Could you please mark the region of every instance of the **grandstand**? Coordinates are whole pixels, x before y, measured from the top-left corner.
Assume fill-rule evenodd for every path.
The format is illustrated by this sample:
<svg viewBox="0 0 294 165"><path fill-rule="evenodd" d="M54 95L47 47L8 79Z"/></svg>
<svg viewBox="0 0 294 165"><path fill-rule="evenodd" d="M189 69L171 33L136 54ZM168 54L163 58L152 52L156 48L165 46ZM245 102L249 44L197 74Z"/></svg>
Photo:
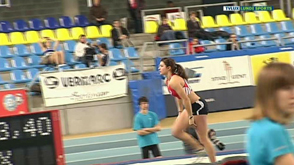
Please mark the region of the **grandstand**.
<svg viewBox="0 0 294 165"><path fill-rule="evenodd" d="M211 123L210 127L218 131L218 137L227 144L227 150L217 155L236 154L244 154L244 132L249 125L248 121L243 121L249 110L218 112L223 111L249 108L253 106L253 95L255 83L255 77L261 66L273 57L281 61L293 64L294 58L294 7L290 12L282 7L269 11L261 11L257 16L255 12L238 12L213 16L209 15L203 15L204 6L223 6L216 3L212 5L196 3L191 0L178 2L181 7L176 7L182 10L187 17L173 20L172 29L178 31L182 31L187 37L187 27L186 22L189 11L196 11L200 13L201 26L207 31L215 31L220 30L236 34L243 50L233 51L226 51L226 45L232 43L220 37L214 41L206 40L200 40L201 46L205 46L205 51L197 54L187 55L189 39L169 41L153 41L158 27L158 20L148 20L143 22L144 34L131 34L131 39L135 46L133 47L114 48L111 39L112 25L94 26L88 21L86 3L80 3L80 6L75 6L82 12L69 16L63 16L61 2L54 1L42 4L42 8L33 10L31 15L18 12L19 17L10 15L6 4L0 12L0 38L0 91L23 88L28 89L29 105L31 112L56 109L60 110L61 116L62 133L65 137L64 146L66 157L66 165L83 165L109 163L124 164L147 163L141 159L140 151L136 141L136 134L131 132L133 116L138 110L136 97L146 94L151 98L152 108L158 114L163 123L168 123L159 134L161 141L160 147L166 160L171 159L187 159L193 157L183 152L181 142L172 137L170 127L176 113L174 102L161 83L162 79L157 73L158 61L163 57L171 57L188 68L199 66L207 67L209 62L213 65L215 61L229 60L231 64L236 61L233 69L238 71L229 76L241 77L238 81L239 85L222 82L225 87L220 87L221 82L207 82L196 86L200 94L208 100L215 100L209 102L213 118L218 118L218 114L229 115L234 113L237 117L226 122L219 119ZM109 47L110 60L109 73L113 73L112 68L123 66L127 74L126 84L118 84L115 88L126 86L127 95L97 101L57 104L48 105L44 95L32 91L32 85L40 82L42 75L59 74L73 74L94 69L93 72L104 71L96 59L95 64L96 69L87 67L76 60L74 53L75 46L81 34L85 34L90 42L104 43ZM42 37L50 37L60 41L59 51L64 51L66 65L57 68L40 64L43 54L38 42ZM144 16L159 14L168 8L163 8L163 2L152 0L143 11ZM114 0L105 3L106 7L115 6L109 10L111 19L119 19L126 14L126 7L118 8L122 11L116 13L118 5L125 6L121 0L116 6ZM223 70L223 65L216 64L208 71L220 74L215 79L226 77L229 72ZM58 4L51 14L43 10L39 17L37 12L49 5ZM125 133L101 136L99 132L118 130L123 129ZM294 136L293 123L288 126L291 136ZM212 73L202 70L200 74L208 74L212 77ZM229 104L228 99L235 98L236 102ZM81 134L91 134L91 137L85 137ZM234 62L228 58L237 58ZM225 94L228 98L220 99ZM10 7L14 8L12 0ZM15 8L20 8L20 3ZM232 2L232 5L240 3ZM247 80L241 80L242 76ZM28 8L32 5L27 3Z"/></svg>

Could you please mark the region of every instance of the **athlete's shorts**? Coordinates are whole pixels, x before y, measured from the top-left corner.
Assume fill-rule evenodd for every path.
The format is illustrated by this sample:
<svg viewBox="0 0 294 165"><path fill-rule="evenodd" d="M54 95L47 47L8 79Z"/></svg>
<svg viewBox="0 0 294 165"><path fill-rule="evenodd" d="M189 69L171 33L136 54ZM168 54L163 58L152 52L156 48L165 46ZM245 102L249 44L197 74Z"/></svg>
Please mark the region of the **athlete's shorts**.
<svg viewBox="0 0 294 165"><path fill-rule="evenodd" d="M200 98L199 100L192 104L192 109L193 115L207 115L208 113L209 112L207 103L204 99Z"/></svg>
<svg viewBox="0 0 294 165"><path fill-rule="evenodd" d="M149 145L151 146L146 146L141 148L142 150L142 158L144 159L148 159L149 157L149 151L151 151L154 157L157 157L162 156L159 149L158 145Z"/></svg>

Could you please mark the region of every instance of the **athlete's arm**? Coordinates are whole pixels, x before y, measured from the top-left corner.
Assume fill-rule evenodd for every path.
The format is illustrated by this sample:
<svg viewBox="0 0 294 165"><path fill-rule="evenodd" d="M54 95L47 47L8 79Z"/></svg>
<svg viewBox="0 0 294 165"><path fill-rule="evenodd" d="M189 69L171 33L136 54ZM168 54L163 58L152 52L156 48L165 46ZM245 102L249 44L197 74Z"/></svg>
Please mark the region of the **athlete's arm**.
<svg viewBox="0 0 294 165"><path fill-rule="evenodd" d="M275 164L276 165L293 165L294 163L294 157L293 155L289 153L289 154L284 155L280 156L277 158L276 157Z"/></svg>
<svg viewBox="0 0 294 165"><path fill-rule="evenodd" d="M185 110L186 109L189 116L192 116L192 109L190 100L188 96L185 92L183 86L180 82L182 81L182 78L174 76L171 80L169 84L171 88L173 88L177 93L180 97L184 106L185 106Z"/></svg>
<svg viewBox="0 0 294 165"><path fill-rule="evenodd" d="M182 100L181 100L177 98L175 98L175 100L177 104L178 108L178 112L182 112L184 109L183 103Z"/></svg>

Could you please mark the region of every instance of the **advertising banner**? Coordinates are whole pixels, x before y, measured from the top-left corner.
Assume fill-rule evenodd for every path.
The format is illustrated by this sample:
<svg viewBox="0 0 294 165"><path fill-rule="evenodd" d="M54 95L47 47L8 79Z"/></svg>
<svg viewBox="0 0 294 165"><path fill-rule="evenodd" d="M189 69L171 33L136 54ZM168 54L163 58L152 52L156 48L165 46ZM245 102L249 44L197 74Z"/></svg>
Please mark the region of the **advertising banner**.
<svg viewBox="0 0 294 165"><path fill-rule="evenodd" d="M255 84L257 83L257 78L260 71L264 66L272 62L283 62L291 64L291 52L279 52L277 53L273 53L263 54L251 56L251 62L253 75Z"/></svg>
<svg viewBox="0 0 294 165"><path fill-rule="evenodd" d="M0 97L2 105L1 103L0 107L0 116L8 116L26 113L30 112L29 111L27 94L25 89L12 89L10 90L0 90Z"/></svg>
<svg viewBox="0 0 294 165"><path fill-rule="evenodd" d="M201 60L185 62L181 62L177 63L184 67L189 78L188 82L194 91L203 91L215 89L219 89L237 87L248 86L252 85L252 76L250 66L250 61L249 56L236 56L238 57L219 58L215 59ZM165 85L163 90L165 94L168 94L168 91Z"/></svg>
<svg viewBox="0 0 294 165"><path fill-rule="evenodd" d="M120 65L112 66L100 68L83 70L75 71L71 71L51 73L44 73L40 74L40 80L44 102L45 102L45 106L56 106L70 104L102 100L115 98L125 96L127 95L127 82L128 82L124 64Z"/></svg>

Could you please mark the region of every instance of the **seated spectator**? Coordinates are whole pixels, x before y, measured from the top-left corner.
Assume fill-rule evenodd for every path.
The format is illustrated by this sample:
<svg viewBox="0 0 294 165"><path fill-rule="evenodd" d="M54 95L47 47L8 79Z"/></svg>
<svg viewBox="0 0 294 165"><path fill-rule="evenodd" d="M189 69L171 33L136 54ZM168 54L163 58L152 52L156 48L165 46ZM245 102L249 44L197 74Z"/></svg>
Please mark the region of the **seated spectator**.
<svg viewBox="0 0 294 165"><path fill-rule="evenodd" d="M239 44L238 41L237 36L235 34L231 34L229 40L228 38L227 42L232 42L232 44L227 44L226 46L226 50L238 50L242 49L240 42Z"/></svg>
<svg viewBox="0 0 294 165"><path fill-rule="evenodd" d="M222 31L218 30L213 32L208 32L204 30L201 26L200 21L199 23L199 18L196 17L196 13L195 12L191 12L190 15L190 19L191 20L187 21L188 34L189 38L195 38L195 37L199 39L215 41L213 40L219 37L229 38L230 34L227 32L226 31Z"/></svg>
<svg viewBox="0 0 294 165"><path fill-rule="evenodd" d="M197 47L192 47L195 45L200 45L199 40L196 38L195 38L190 42L189 43L189 53L186 54L190 54L201 53L205 51L205 48L203 46ZM194 52L193 50L194 48Z"/></svg>
<svg viewBox="0 0 294 165"><path fill-rule="evenodd" d="M48 37L44 37L44 39L41 39L39 42L39 44L43 52L42 60L40 64L45 65L55 65L60 66L64 64L65 64L65 62L64 53L61 51L57 51L57 49L59 45L59 41L57 40L53 40ZM52 47L52 42L55 42L55 45L53 46Z"/></svg>
<svg viewBox="0 0 294 165"><path fill-rule="evenodd" d="M86 36L84 35L80 35L79 40L79 41L75 46L75 52L76 60L78 61L86 64L85 60L85 56L86 48L89 48L90 47L88 43L87 42Z"/></svg>
<svg viewBox="0 0 294 165"><path fill-rule="evenodd" d="M179 9L168 9L170 10L165 10L163 15L161 16L166 17L167 17L168 12L169 13L172 13L179 12ZM171 1L167 1L167 8L171 8L176 7L173 1L169 0Z"/></svg>
<svg viewBox="0 0 294 165"><path fill-rule="evenodd" d="M174 40L176 39L175 34L175 33L172 28L168 23L168 19L164 17L162 20L162 24L158 27L157 33L156 40L164 41L169 40Z"/></svg>
<svg viewBox="0 0 294 165"><path fill-rule="evenodd" d="M106 44L104 43L103 43L98 46L98 47L101 53L97 55L97 56L99 60L100 66L108 66L110 61L109 52Z"/></svg>
<svg viewBox="0 0 294 165"><path fill-rule="evenodd" d="M107 10L100 4L100 0L94 0L94 3L90 10L90 22L99 27L100 26L106 24L106 21L105 23L108 14Z"/></svg>
<svg viewBox="0 0 294 165"><path fill-rule="evenodd" d="M126 28L122 27L120 22L116 20L115 20L113 25L114 27L111 32L112 34L112 39L114 47L116 47L116 48L120 46L127 47L134 46L132 42L131 42L129 38L130 38L129 32L128 32Z"/></svg>

